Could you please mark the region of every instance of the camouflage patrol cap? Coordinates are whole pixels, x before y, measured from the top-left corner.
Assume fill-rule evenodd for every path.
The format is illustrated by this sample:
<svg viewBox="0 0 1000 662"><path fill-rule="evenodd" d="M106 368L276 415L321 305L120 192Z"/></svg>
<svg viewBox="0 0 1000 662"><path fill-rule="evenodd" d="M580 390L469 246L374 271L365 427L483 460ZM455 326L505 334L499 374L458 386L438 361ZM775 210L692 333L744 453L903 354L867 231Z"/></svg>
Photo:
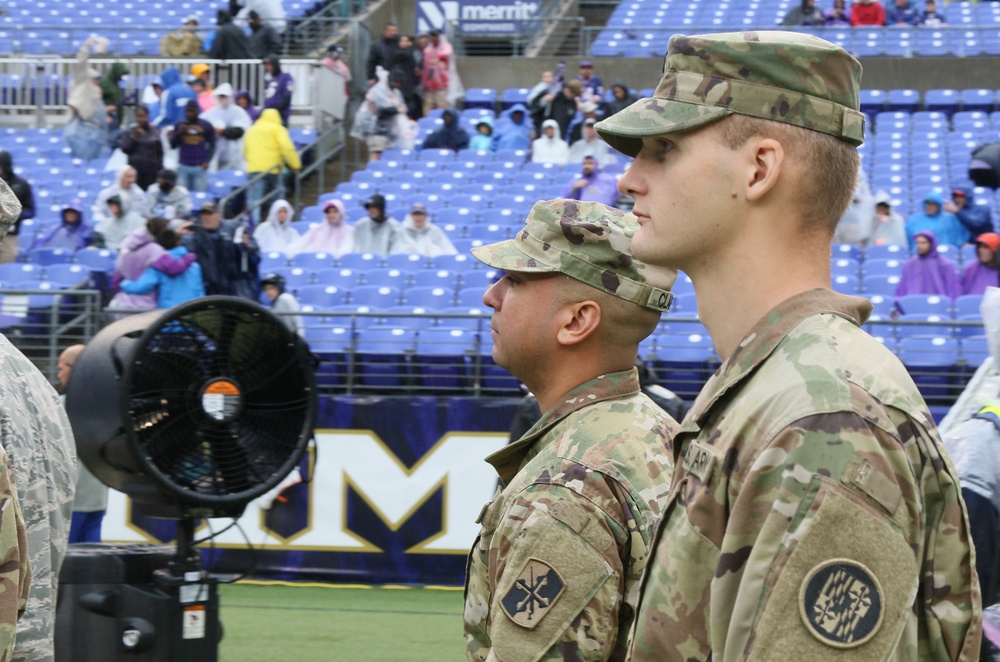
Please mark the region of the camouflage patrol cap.
<svg viewBox="0 0 1000 662"><path fill-rule="evenodd" d="M787 123L828 134L856 146L863 142L864 116L859 110L861 64L842 48L816 37L792 32L762 31L685 36L676 34L669 41L662 77L653 97L640 100L596 125L597 131L613 148L633 157L641 150L641 138L687 131L721 119L734 113Z"/></svg>
<svg viewBox="0 0 1000 662"><path fill-rule="evenodd" d="M488 266L507 271L535 273L559 272L601 290L644 307L663 312L668 310L673 296L670 290L677 276L676 270L646 264L634 257L631 250L631 238L640 227L634 215L596 202L584 202L566 199L535 202L529 214L524 228L512 239L472 249L473 255Z"/></svg>

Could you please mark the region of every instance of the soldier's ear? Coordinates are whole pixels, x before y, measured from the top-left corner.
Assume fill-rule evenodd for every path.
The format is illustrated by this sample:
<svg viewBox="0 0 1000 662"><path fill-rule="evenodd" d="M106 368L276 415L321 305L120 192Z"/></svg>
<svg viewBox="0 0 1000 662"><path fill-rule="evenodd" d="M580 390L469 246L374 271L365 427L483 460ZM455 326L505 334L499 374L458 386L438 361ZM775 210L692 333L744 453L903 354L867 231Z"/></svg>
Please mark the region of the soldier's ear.
<svg viewBox="0 0 1000 662"><path fill-rule="evenodd" d="M602 314L600 306L592 300L585 300L564 305L558 314L559 326L557 332L557 340L560 345L569 346L579 344L594 334L600 325Z"/></svg>
<svg viewBox="0 0 1000 662"><path fill-rule="evenodd" d="M780 142L772 138L757 137L749 139L745 146L736 151L741 152L746 166L743 170L745 193L746 199L751 202L759 201L776 186L780 178L784 162L784 151Z"/></svg>

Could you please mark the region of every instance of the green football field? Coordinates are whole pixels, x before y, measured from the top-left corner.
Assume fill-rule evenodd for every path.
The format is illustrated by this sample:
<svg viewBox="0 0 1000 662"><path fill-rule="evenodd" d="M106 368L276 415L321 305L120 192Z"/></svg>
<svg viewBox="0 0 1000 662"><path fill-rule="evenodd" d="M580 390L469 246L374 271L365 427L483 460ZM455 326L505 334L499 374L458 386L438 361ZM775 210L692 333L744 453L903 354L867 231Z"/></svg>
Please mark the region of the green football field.
<svg viewBox="0 0 1000 662"><path fill-rule="evenodd" d="M272 662L276 660L319 662L342 660L457 662L464 660L464 642L462 634L462 593L461 589L339 587L333 586L241 583L220 587L220 610L224 633L220 648L220 662Z"/></svg>

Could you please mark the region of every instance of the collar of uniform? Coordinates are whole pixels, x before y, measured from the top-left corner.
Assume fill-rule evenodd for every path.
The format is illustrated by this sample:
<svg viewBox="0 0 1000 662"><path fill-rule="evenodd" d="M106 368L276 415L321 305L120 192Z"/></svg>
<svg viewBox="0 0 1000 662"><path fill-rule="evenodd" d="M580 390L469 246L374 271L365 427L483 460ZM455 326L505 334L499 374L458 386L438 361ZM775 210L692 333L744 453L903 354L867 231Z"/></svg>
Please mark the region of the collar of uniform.
<svg viewBox="0 0 1000 662"><path fill-rule="evenodd" d="M782 302L758 321L740 343L736 350L712 376L698 395L682 425L681 432L697 432L700 428L702 418L712 409L716 401L751 374L774 350L785 337L804 320L818 314L831 314L840 316L859 326L867 320L872 310L872 305L867 299L839 294L829 289L813 289L798 294Z"/></svg>
<svg viewBox="0 0 1000 662"><path fill-rule="evenodd" d="M540 419L518 440L486 458L487 462L493 466L505 484L510 482L525 463L539 451L542 447L535 448L535 442L558 422L570 414L586 406L605 400L630 396L640 392L640 386L637 371L634 367L626 371L605 374L590 380L571 390L557 402L555 406L543 413Z"/></svg>

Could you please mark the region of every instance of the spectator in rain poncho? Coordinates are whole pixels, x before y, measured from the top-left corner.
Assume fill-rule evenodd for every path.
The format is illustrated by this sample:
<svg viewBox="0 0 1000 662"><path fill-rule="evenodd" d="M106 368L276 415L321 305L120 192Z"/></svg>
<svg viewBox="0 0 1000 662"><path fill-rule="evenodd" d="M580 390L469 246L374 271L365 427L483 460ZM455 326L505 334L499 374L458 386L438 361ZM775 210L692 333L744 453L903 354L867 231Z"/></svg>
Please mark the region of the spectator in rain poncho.
<svg viewBox="0 0 1000 662"><path fill-rule="evenodd" d="M224 83L214 90L213 95L216 102L215 106L201 115L201 119L210 123L216 132L216 149L210 170L227 169L243 170L245 164L243 156L243 134L254 123L247 111L234 102L232 88L229 83Z"/></svg>
<svg viewBox="0 0 1000 662"><path fill-rule="evenodd" d="M304 234L298 247L298 252L324 252L338 256L355 251L354 237L355 229L346 223L346 210L344 204L339 200L329 200L323 206L324 222L313 226Z"/></svg>
<svg viewBox="0 0 1000 662"><path fill-rule="evenodd" d="M524 104L518 103L502 113L501 117L510 120L502 125L496 132L495 150L530 150L533 126L528 115L527 109Z"/></svg>
<svg viewBox="0 0 1000 662"><path fill-rule="evenodd" d="M933 190L923 197L924 210L913 214L906 220L906 231L910 251L914 249L914 239L917 233L923 230L927 230L933 233L939 244L948 245L959 247L966 243L968 236L968 231L955 214L943 210L943 196L939 191Z"/></svg>
<svg viewBox="0 0 1000 662"><path fill-rule="evenodd" d="M961 279L961 295L978 294L984 294L987 287L1000 287L1000 278L998 278L998 249L1000 249L1000 235L990 232L979 235L976 239L976 251L977 259L964 267Z"/></svg>
<svg viewBox="0 0 1000 662"><path fill-rule="evenodd" d="M478 118L476 125L476 132L471 138L468 145L468 149L487 151L492 151L494 148L495 140L493 118L486 116Z"/></svg>
<svg viewBox="0 0 1000 662"><path fill-rule="evenodd" d="M637 101L638 97L630 91L628 87L620 81L615 81L611 87L612 93L612 99L603 104L604 116L605 119L626 108Z"/></svg>
<svg viewBox="0 0 1000 662"><path fill-rule="evenodd" d="M414 203L411 207L410 212L403 221L399 236L399 240L391 250L391 253L419 254L429 257L457 254L457 250L442 229L430 222L425 205L421 203Z"/></svg>
<svg viewBox="0 0 1000 662"><path fill-rule="evenodd" d="M173 126L185 117L185 108L189 99L198 99L195 91L188 85L183 82L180 72L176 67L169 67L160 75L163 85L163 93L160 98L160 105L159 114L153 121L154 125L161 128Z"/></svg>
<svg viewBox="0 0 1000 662"><path fill-rule="evenodd" d="M451 107L443 111L442 118L443 124L426 138L423 145L424 149L450 149L456 151L468 148L470 143L469 133L461 126L460 117L457 111Z"/></svg>
<svg viewBox="0 0 1000 662"><path fill-rule="evenodd" d="M145 225L146 219L133 211L125 212L122 207L122 202L119 196L115 195L108 198L106 202L106 215L95 228L94 242L110 250L118 251L125 238L133 231Z"/></svg>
<svg viewBox="0 0 1000 662"><path fill-rule="evenodd" d="M177 173L169 169L163 169L158 172L156 182L147 189L147 200L151 216L162 217L167 219L182 218L188 218L193 208L190 193L186 187L177 184Z"/></svg>
<svg viewBox="0 0 1000 662"><path fill-rule="evenodd" d="M381 67L376 67L377 82L367 92L357 111L351 133L352 137L365 140L368 148L370 161L378 160L382 152L394 146L400 135L400 120L405 117L407 109L401 92L389 86L389 72Z"/></svg>
<svg viewBox="0 0 1000 662"><path fill-rule="evenodd" d="M75 199L64 206L61 213L62 221L57 225L44 234L36 238L32 245L31 250L38 248L62 249L72 252L86 248L92 244L93 227L84 222L82 205L79 200Z"/></svg>
<svg viewBox="0 0 1000 662"><path fill-rule="evenodd" d="M62 134L74 157L91 160L99 157L103 151L107 140L108 130L108 115L103 103L99 71L89 66L89 54L92 46L98 53L106 47L107 41L96 38L88 38L83 43L77 54L69 87L67 103L70 113L70 119Z"/></svg>
<svg viewBox="0 0 1000 662"><path fill-rule="evenodd" d="M869 240L871 229L871 216L874 205L874 200L865 173L862 168L859 172L854 196L850 205L838 222L833 241L835 243L842 243L863 245Z"/></svg>
<svg viewBox="0 0 1000 662"><path fill-rule="evenodd" d="M116 195L121 199L122 209L125 213L134 212L144 218L150 215L146 193L136 183L137 175L136 170L130 166L124 166L119 169L114 184L99 192L92 209L95 223L99 223L107 218L107 209L106 202L112 196Z"/></svg>
<svg viewBox="0 0 1000 662"><path fill-rule="evenodd" d="M277 200L271 206L265 222L257 226L253 233L253 237L262 252L281 252L290 257L298 252L297 247L302 239L296 229L291 226L292 218L294 212L290 203L285 200Z"/></svg>
<svg viewBox="0 0 1000 662"><path fill-rule="evenodd" d="M905 219L891 208L891 197L884 191L879 191L875 196L875 211L872 221L872 228L869 241L870 245L896 245L903 246L907 245L905 226Z"/></svg>
<svg viewBox="0 0 1000 662"><path fill-rule="evenodd" d="M569 148L568 163L581 163L585 157L590 156L595 158L600 167L615 163L617 159L614 152L606 142L598 136L595 129L596 119L588 118L583 122L580 139L572 143Z"/></svg>
<svg viewBox="0 0 1000 662"><path fill-rule="evenodd" d="M916 255L904 263L901 277L895 292L896 299L907 295L920 294L946 296L953 300L960 294L960 285L955 266L952 261L938 253L936 237L932 231L922 230L915 235Z"/></svg>
<svg viewBox="0 0 1000 662"><path fill-rule="evenodd" d="M344 79L345 89L345 96L350 97L350 84L352 80L352 75L348 66L343 60L343 48L336 44L331 44L327 49L327 53L321 62L325 66L337 73Z"/></svg>
<svg viewBox="0 0 1000 662"><path fill-rule="evenodd" d="M568 144L558 135L559 127L558 123L552 119L547 119L542 124L543 135L532 142L531 161L535 163L551 163L564 166L568 162L569 150Z"/></svg>

